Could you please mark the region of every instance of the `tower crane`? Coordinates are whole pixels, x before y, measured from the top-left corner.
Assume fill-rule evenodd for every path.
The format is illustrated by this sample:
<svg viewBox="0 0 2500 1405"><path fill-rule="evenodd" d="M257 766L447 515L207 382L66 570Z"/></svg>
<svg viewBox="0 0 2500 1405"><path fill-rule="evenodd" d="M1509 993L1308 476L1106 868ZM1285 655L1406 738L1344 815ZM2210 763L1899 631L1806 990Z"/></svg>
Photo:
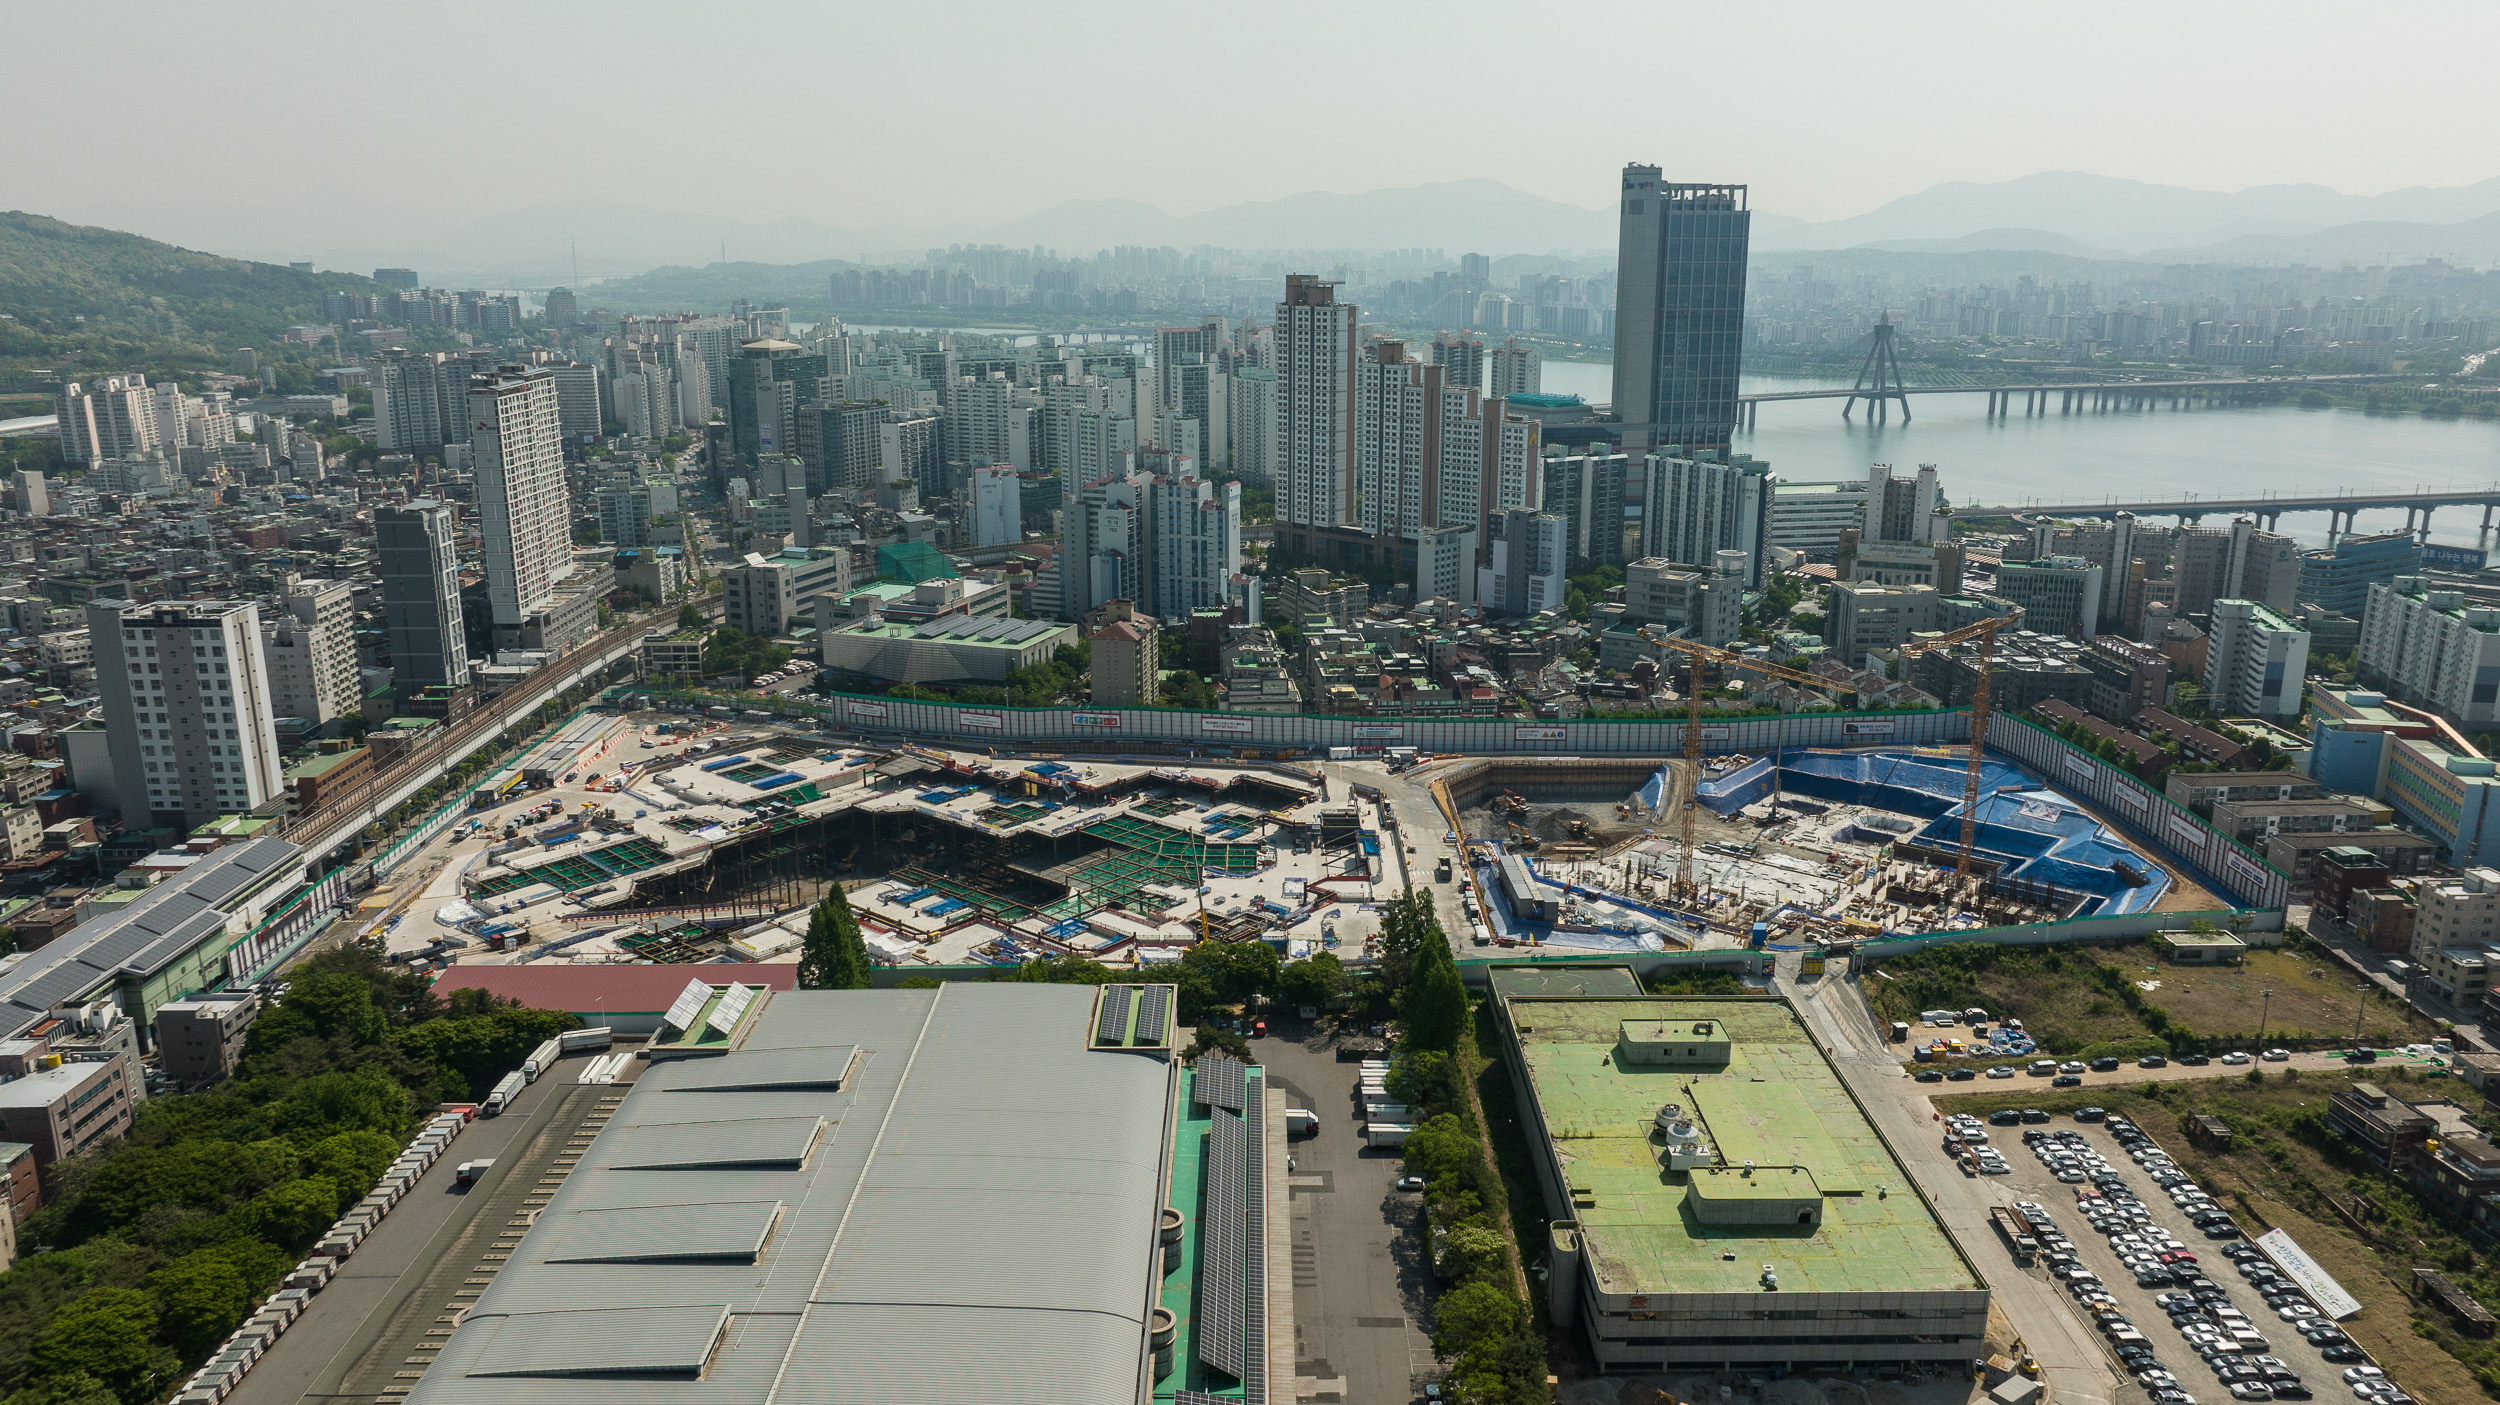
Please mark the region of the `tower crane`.
<svg viewBox="0 0 2500 1405"><path fill-rule="evenodd" d="M1697 889L1693 877L1694 832L1702 741L1700 666L1706 661L1829 692L1845 690L1847 683L1750 659L1738 653L1694 640L1660 635L1645 627L1640 632L1644 641L1691 656L1691 671L1687 689L1688 715L1683 737L1685 768L1679 817L1679 867L1673 891L1689 901Z"/></svg>
<svg viewBox="0 0 2500 1405"><path fill-rule="evenodd" d="M1904 657L1941 650L1975 639L1978 643L1960 843L1955 875L1957 883L1969 878L1976 832L1976 812L1984 762L1984 741L1989 712L1994 638L1998 630L2019 623L2019 615L1985 618L1961 629L1905 643L1897 650Z"/></svg>

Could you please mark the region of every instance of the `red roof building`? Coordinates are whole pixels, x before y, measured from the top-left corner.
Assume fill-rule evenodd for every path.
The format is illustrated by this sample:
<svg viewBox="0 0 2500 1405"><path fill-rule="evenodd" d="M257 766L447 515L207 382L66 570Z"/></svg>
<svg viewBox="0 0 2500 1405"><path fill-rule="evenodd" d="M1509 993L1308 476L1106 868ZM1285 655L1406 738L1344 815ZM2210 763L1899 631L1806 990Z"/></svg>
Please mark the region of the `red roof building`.
<svg viewBox="0 0 2500 1405"><path fill-rule="evenodd" d="M656 1032L662 1018L691 980L714 985L762 985L779 992L797 988L796 963L721 964L567 965L543 963L522 965L455 965L445 970L434 985L435 995L446 998L457 989L480 989L529 1007L562 1010L574 1014L591 1027L606 1026L624 1035Z"/></svg>

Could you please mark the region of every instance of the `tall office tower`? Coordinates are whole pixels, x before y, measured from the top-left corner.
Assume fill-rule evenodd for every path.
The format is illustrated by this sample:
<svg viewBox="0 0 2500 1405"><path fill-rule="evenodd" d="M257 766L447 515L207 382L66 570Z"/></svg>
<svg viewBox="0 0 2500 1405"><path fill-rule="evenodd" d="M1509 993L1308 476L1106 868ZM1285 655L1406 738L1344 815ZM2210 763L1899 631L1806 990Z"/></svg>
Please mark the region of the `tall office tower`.
<svg viewBox="0 0 2500 1405"><path fill-rule="evenodd" d="M263 628L272 696L277 715L309 721L319 725L361 709L361 692L354 636L355 603L352 583L342 579L311 579L296 581L283 592L282 611Z"/></svg>
<svg viewBox="0 0 2500 1405"><path fill-rule="evenodd" d="M1726 464L1713 457L1691 458L1655 453L1644 456L1643 470L1647 477L1642 526L1642 555L1689 565L1713 564L1722 549L1746 552L1744 585L1759 586L1768 560L1773 499L1777 480L1767 464L1742 456Z"/></svg>
<svg viewBox="0 0 2500 1405"><path fill-rule="evenodd" d="M1436 336L1431 348L1432 363L1440 368L1444 385L1483 388L1485 348L1481 340L1464 334L1442 331Z"/></svg>
<svg viewBox="0 0 2500 1405"><path fill-rule="evenodd" d="M379 506L375 511L375 555L396 692L402 703L429 687L463 688L469 680L453 508L434 498L418 498L403 506Z"/></svg>
<svg viewBox="0 0 2500 1405"><path fill-rule="evenodd" d="M602 405L607 379L605 371L595 363L564 362L548 365L557 387L559 420L562 433L567 442L582 443L599 436L603 426Z"/></svg>
<svg viewBox="0 0 2500 1405"><path fill-rule="evenodd" d="M114 778L125 824L193 828L227 814L248 812L278 797L281 787L279 755L258 607L250 602L191 601L135 605L119 600L90 603L87 614Z"/></svg>
<svg viewBox="0 0 2500 1405"><path fill-rule="evenodd" d="M470 443L492 621L499 639L520 629L532 613L552 600L556 582L570 573L570 501L562 454L562 439L555 381L549 370L509 365L474 378L469 395Z"/></svg>
<svg viewBox="0 0 2500 1405"><path fill-rule="evenodd" d="M1021 501L1022 483L1012 465L1000 464L973 468L969 491L969 541L975 549L1022 542L1023 524Z"/></svg>
<svg viewBox="0 0 2500 1405"><path fill-rule="evenodd" d="M1275 306L1277 523L1292 526L1330 528L1353 523L1357 508L1354 445L1354 403L1357 362L1357 307L1336 301L1336 286L1313 275L1295 274L1287 276L1285 298Z"/></svg>
<svg viewBox="0 0 2500 1405"><path fill-rule="evenodd" d="M811 494L853 493L879 482L880 434L888 406L884 401L842 401L830 404L819 403L803 407L798 417L797 449Z"/></svg>
<svg viewBox="0 0 2500 1405"><path fill-rule="evenodd" d="M1064 502L1062 543L1055 564L1061 579L1060 617L1074 621L1110 599L1137 599L1147 584L1150 537L1148 496L1153 480L1144 473L1124 472L1078 485Z"/></svg>
<svg viewBox="0 0 2500 1405"><path fill-rule="evenodd" d="M677 409L679 423L691 433L710 420L714 402L712 373L694 337L684 332L673 333L669 357L676 379L679 401Z"/></svg>
<svg viewBox="0 0 2500 1405"><path fill-rule="evenodd" d="M1531 345L1524 345L1512 337L1487 353L1484 389L1489 396L1541 394L1541 351Z"/></svg>
<svg viewBox="0 0 2500 1405"><path fill-rule="evenodd" d="M13 480L21 510L28 515L37 517L49 515L51 508L48 486L43 472L39 468L14 470Z"/></svg>
<svg viewBox="0 0 2500 1405"><path fill-rule="evenodd" d="M653 515L649 488L628 479L619 479L600 484L594 491L595 509L599 524L601 543L636 549L652 544L651 519Z"/></svg>
<svg viewBox="0 0 2500 1405"><path fill-rule="evenodd" d="M1139 604L1151 604L1150 614L1176 625L1186 623L1195 609L1222 609L1230 602L1231 582L1242 566L1241 488L1237 480L1214 485L1187 469L1153 476L1147 492L1149 531L1147 580Z"/></svg>
<svg viewBox="0 0 2500 1405"><path fill-rule="evenodd" d="M789 341L775 339L758 339L741 344L730 372L727 400L732 452L740 463L751 464L760 452L786 453L793 449L798 408L818 399L819 382L826 376L826 358Z"/></svg>
<svg viewBox="0 0 2500 1405"><path fill-rule="evenodd" d="M1512 508L1489 517L1489 563L1478 570L1477 603L1491 615L1525 616L1565 607L1567 526L1559 516Z"/></svg>
<svg viewBox="0 0 2500 1405"><path fill-rule="evenodd" d="M1472 284L1481 285L1490 280L1490 257L1480 253L1465 253L1461 255L1459 276L1461 280Z"/></svg>
<svg viewBox="0 0 2500 1405"><path fill-rule="evenodd" d="M1925 543L1943 539L1939 534L1949 523L1949 518L1939 518L1938 509L1942 504L1936 464L1921 464L1915 478L1894 477L1889 465L1878 464L1870 466L1864 519L1861 528L1861 541Z"/></svg>
<svg viewBox="0 0 2500 1405"><path fill-rule="evenodd" d="M1266 488L1273 483L1276 459L1276 374L1271 370L1245 366L1226 377L1229 403L1227 419L1229 443L1226 457L1232 471L1242 482Z"/></svg>
<svg viewBox="0 0 2500 1405"><path fill-rule="evenodd" d="M575 294L567 288L557 287L549 290L543 301L543 318L546 326L551 329L566 329L571 327L578 318L578 306Z"/></svg>
<svg viewBox="0 0 2500 1405"><path fill-rule="evenodd" d="M142 457L159 449L155 403L143 375L113 376L93 384L67 383L56 405L63 462L82 466L104 460Z"/></svg>
<svg viewBox="0 0 2500 1405"><path fill-rule="evenodd" d="M1355 368L1355 472L1358 521L1365 533L1410 542L1425 525L1437 525L1439 433L1443 368L1409 359L1402 341L1374 341Z"/></svg>
<svg viewBox="0 0 2500 1405"><path fill-rule="evenodd" d="M994 371L980 377L959 377L945 387L942 462L969 464L1008 464L1019 472L1033 467L1032 439L1038 406L1020 394L1004 372Z"/></svg>
<svg viewBox="0 0 2500 1405"><path fill-rule="evenodd" d="M1664 183L1657 166L1626 166L1622 180L1613 399L1627 448L1678 447L1685 453L1729 448L1737 413L1750 217L1743 185Z"/></svg>

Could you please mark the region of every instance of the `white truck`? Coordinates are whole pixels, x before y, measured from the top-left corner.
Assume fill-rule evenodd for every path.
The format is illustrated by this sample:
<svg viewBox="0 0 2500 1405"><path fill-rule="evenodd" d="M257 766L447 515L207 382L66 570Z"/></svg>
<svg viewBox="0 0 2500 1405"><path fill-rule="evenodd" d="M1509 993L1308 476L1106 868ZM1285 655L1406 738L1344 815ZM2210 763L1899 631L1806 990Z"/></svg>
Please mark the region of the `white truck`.
<svg viewBox="0 0 2500 1405"><path fill-rule="evenodd" d="M494 1158L485 1158L461 1163L456 1169L456 1184L464 1187L474 1185L495 1163Z"/></svg>
<svg viewBox="0 0 2500 1405"><path fill-rule="evenodd" d="M567 1054L586 1051L609 1049L613 1043L613 1030L608 1027L593 1027L561 1034L556 1041L562 1053Z"/></svg>
<svg viewBox="0 0 2500 1405"><path fill-rule="evenodd" d="M1289 1108L1285 1109L1286 1129L1289 1137L1316 1135L1319 1120L1315 1112L1306 1109Z"/></svg>
<svg viewBox="0 0 2500 1405"><path fill-rule="evenodd" d="M527 1085L527 1081L520 1072L515 1071L499 1082L487 1097L482 1108L482 1115L497 1116L515 1100Z"/></svg>

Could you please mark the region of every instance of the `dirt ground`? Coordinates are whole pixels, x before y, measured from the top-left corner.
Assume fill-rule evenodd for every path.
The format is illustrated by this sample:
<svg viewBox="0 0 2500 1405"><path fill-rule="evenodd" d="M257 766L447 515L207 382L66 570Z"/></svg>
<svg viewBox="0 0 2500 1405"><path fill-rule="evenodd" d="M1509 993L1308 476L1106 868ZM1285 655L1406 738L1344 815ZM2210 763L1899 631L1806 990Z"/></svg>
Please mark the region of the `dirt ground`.
<svg viewBox="0 0 2500 1405"><path fill-rule="evenodd" d="M2292 1037L2351 1037L2356 1013L2362 1013L2364 1037L2386 1032L2376 1043L2403 1042L2434 1037L2435 1026L2382 992L2372 989L2366 1010L2361 1009L2353 980L2331 963L2279 949L2252 949L2241 965L2212 967L2178 966L2155 962L2141 949L2127 950L2093 949L2093 959L2116 968L2131 982L2159 982L2156 988L2144 991L2145 1000L2166 1010L2173 1021L2200 1035L2258 1034L2261 1018L2266 1033Z"/></svg>

